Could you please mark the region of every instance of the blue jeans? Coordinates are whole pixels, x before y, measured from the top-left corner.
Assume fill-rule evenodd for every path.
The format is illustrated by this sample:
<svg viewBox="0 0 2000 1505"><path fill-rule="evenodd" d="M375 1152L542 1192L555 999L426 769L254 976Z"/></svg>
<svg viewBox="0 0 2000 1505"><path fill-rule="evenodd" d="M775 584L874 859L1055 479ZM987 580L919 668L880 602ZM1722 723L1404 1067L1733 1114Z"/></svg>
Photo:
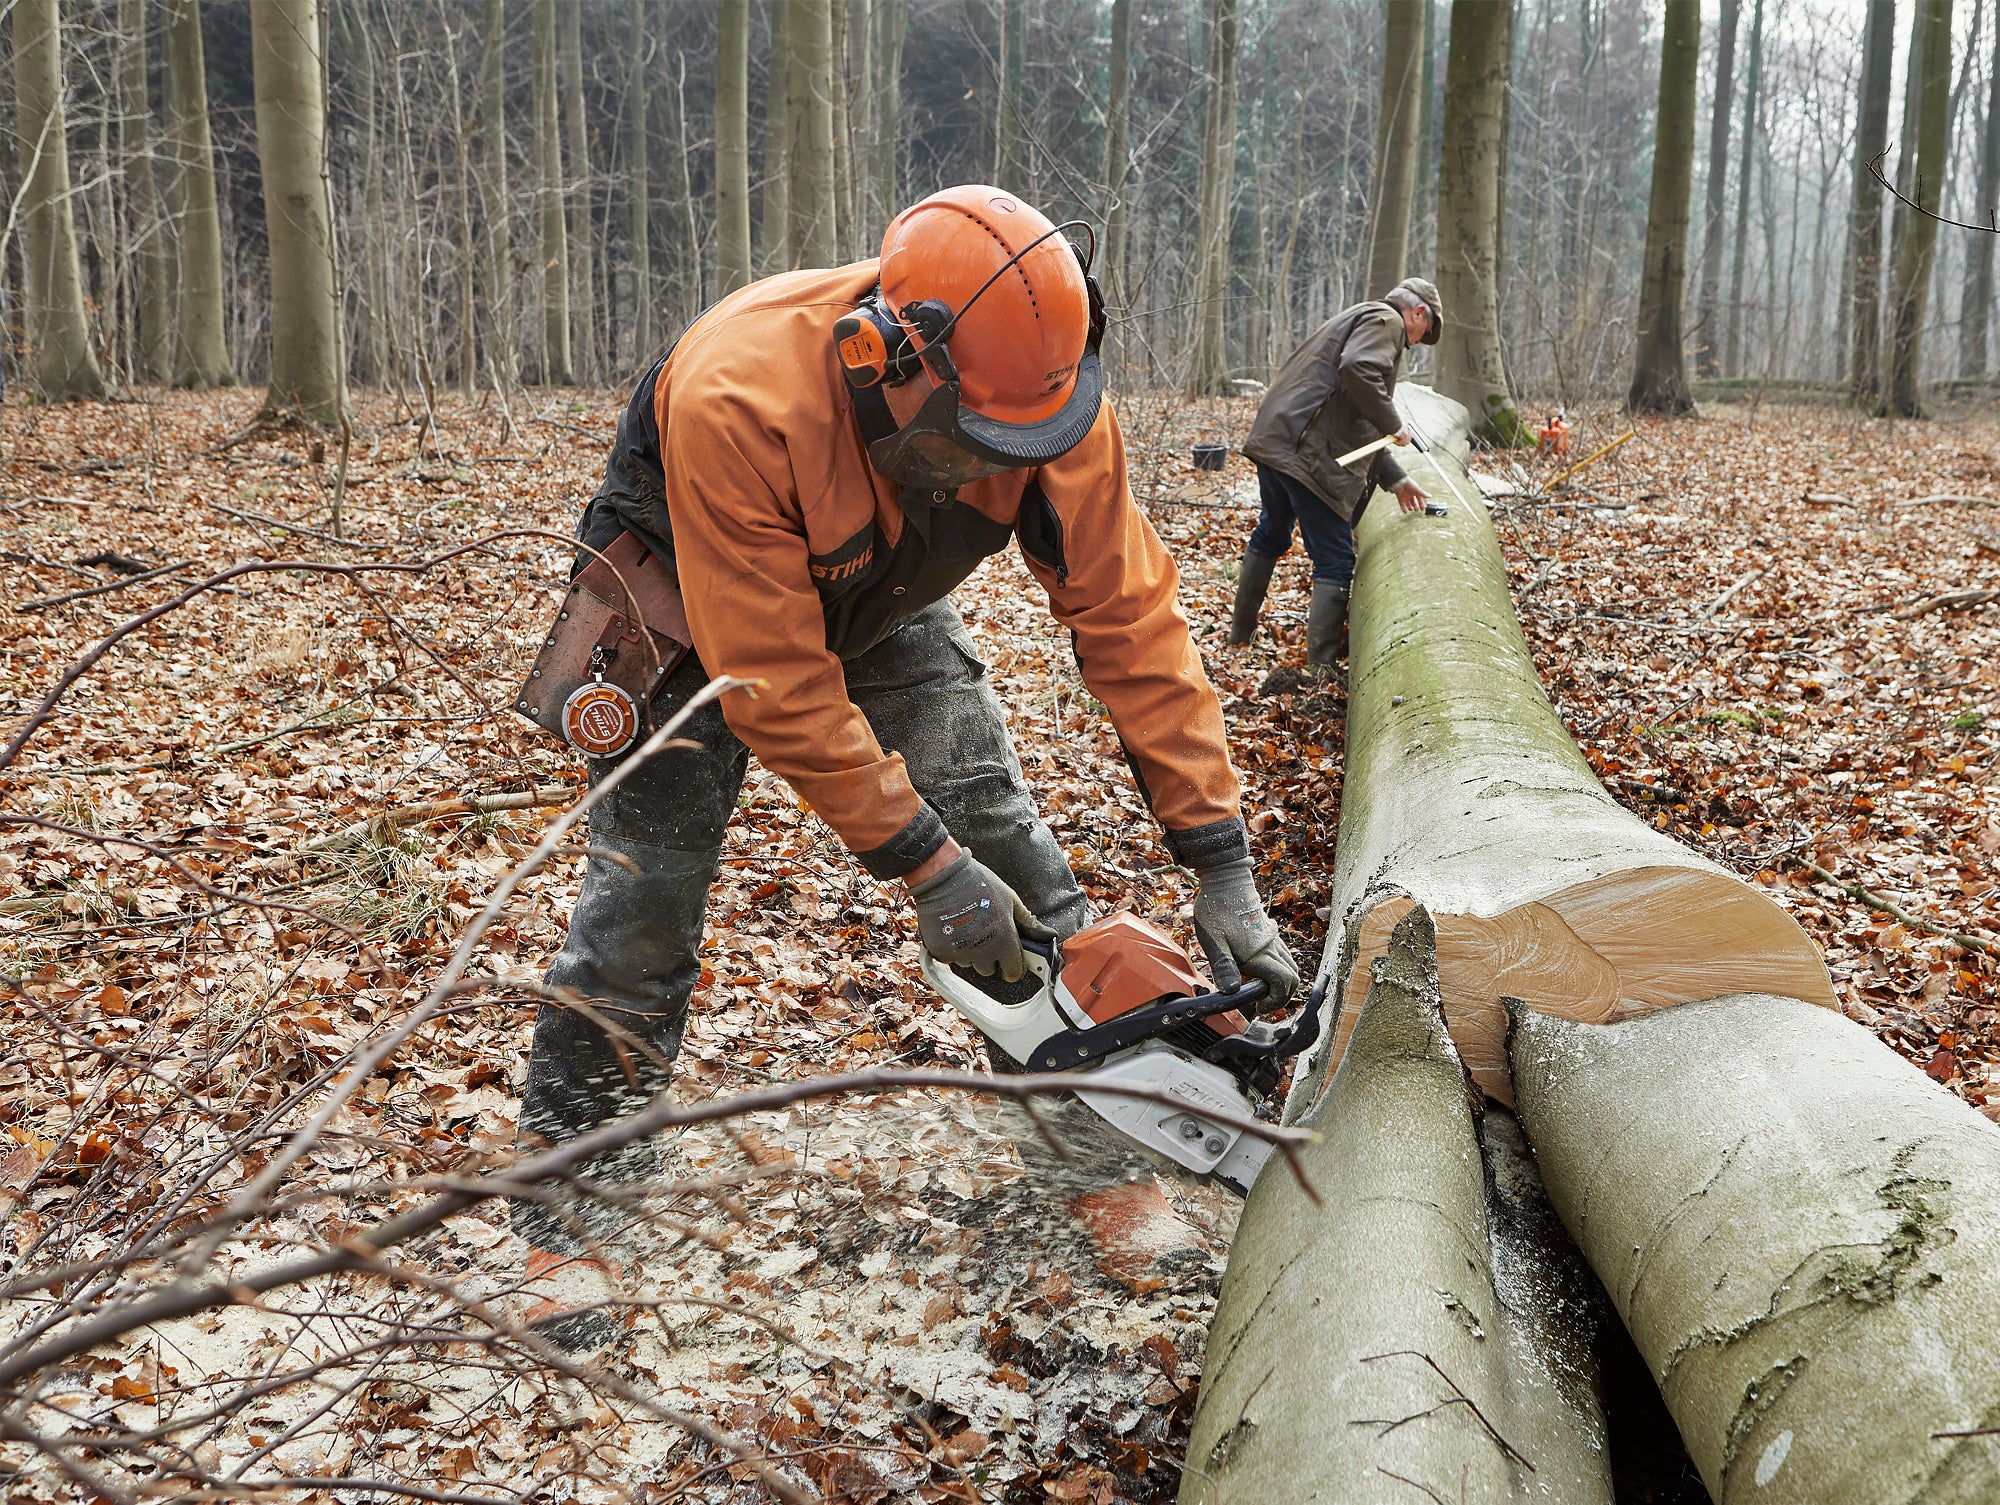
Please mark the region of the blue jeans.
<svg viewBox="0 0 2000 1505"><path fill-rule="evenodd" d="M1351 524L1303 484L1260 463L1257 467L1261 507L1260 519L1247 545L1247 552L1275 560L1290 550L1295 522L1313 566L1312 579L1347 587L1352 583L1356 558Z"/></svg>

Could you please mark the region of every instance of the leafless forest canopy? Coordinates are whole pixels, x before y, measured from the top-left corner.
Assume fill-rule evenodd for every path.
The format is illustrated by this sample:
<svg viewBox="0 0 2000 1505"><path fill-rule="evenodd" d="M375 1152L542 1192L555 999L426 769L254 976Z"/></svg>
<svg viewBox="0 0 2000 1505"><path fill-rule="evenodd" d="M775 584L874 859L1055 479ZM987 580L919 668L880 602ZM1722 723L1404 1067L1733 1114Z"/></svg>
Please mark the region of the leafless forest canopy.
<svg viewBox="0 0 2000 1505"><path fill-rule="evenodd" d="M829 247L842 258L868 255L894 207L950 182L1003 178L1052 214L1099 227L1128 384L1183 385L1204 306L1221 287L1224 374L1265 379L1303 330L1373 288L1365 285L1384 40L1382 0L1129 0L1129 98L1113 99L1114 6L1104 0L850 0L780 6L760 0L744 16L750 269L766 274ZM346 370L352 382L407 391L552 379L618 384L720 292L731 253L718 193L718 41L740 6L663 0L326 0L318 9L327 124L324 148ZM1839 382L1850 358L1851 248L1865 7L1849 0L1741 0L1728 110L1714 110L1720 27L1704 6L1687 293L1690 356L1702 374L1766 381ZM1518 0L1512 22L1497 265L1501 339L1515 390L1554 400L1621 391L1633 364L1652 168L1663 8L1646 0ZM64 131L88 333L114 384L151 376L144 344L142 250L184 261L187 145L176 133L168 31L176 15L198 9L219 216L224 345L235 378L261 384L271 366L271 299L248 0L58 0ZM1979 222L1991 214L1994 4L1952 8L1944 217ZM1923 320L1922 375L1932 382L1991 371L1991 337L1964 337L1982 234L1948 225L1940 233ZM1427 11L1408 271L1431 268L1451 5L1415 0ZM11 66L0 175L4 181L8 375L24 370L24 186L47 132L28 140ZM1216 91L1219 20L1234 41L1224 269L1214 283L1201 276L1205 125ZM1914 194L1916 116L1909 95L1910 5L1898 6L1884 174ZM817 186L809 119L822 88L832 117L831 233L800 227L799 198ZM829 64L787 93L783 25L832 10ZM569 364L551 358L551 227L562 236ZM1710 276L1701 253L1719 204L1723 253ZM1722 183L1712 186L1710 134L1728 120ZM551 10L552 68L540 77L542 9ZM11 33L51 0L22 0Z"/></svg>

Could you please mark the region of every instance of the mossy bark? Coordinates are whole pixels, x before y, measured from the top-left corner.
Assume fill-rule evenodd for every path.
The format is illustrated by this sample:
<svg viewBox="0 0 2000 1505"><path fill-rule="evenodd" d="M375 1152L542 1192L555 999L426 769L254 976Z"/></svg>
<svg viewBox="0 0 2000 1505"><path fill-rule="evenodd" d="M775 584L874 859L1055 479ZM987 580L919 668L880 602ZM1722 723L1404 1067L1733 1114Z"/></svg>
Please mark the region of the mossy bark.
<svg viewBox="0 0 2000 1505"><path fill-rule="evenodd" d="M1311 1125L1324 1137L1305 1151L1305 1170L1322 1201L1315 1203L1279 1161L1260 1178L1243 1213L1211 1334L1180 1498L1187 1505L1306 1500L1403 1502L1426 1490L1440 1500L1609 1502L1611 1495L1586 1301L1564 1299L1577 1282L1530 1209L1539 1195L1519 1145L1497 1147L1501 1170L1489 1181L1473 1093L1440 1016L1433 931L1420 909L1401 921L1376 973L1352 1046Z"/></svg>
<svg viewBox="0 0 2000 1505"><path fill-rule="evenodd" d="M1605 1027L1575 1024L1516 1007L1511 1051L1517 1108L1536 1150L1549 1197L1601 1279L1656 1380L1717 1505L1754 1500L1760 1505L1967 1505L2000 1497L2000 1353L1992 1334L2000 1303L2000 1130L1837 1013L1782 996L1735 995Z"/></svg>

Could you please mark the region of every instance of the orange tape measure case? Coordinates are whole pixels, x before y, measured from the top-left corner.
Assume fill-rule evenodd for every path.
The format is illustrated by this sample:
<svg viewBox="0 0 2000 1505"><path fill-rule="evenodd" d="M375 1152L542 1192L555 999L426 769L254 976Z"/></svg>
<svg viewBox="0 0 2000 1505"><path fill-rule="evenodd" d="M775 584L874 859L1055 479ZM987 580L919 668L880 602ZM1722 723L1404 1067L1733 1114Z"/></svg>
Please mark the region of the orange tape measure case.
<svg viewBox="0 0 2000 1505"><path fill-rule="evenodd" d="M574 578L527 679L517 697L517 711L591 757L615 757L636 742L645 717L643 707L690 649L690 635L678 582L670 568L633 533L626 530Z"/></svg>

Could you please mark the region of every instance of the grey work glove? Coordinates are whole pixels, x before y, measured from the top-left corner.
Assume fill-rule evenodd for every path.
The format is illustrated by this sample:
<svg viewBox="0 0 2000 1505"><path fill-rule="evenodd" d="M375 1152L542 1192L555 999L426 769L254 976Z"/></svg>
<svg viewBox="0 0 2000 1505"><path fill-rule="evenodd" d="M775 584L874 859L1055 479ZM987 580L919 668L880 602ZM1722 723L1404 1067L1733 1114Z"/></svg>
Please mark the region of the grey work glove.
<svg viewBox="0 0 2000 1505"><path fill-rule="evenodd" d="M1006 982L1019 982L1025 971L1021 935L1048 941L1054 933L1041 925L1009 886L967 853L909 891L918 914L921 942L928 953L941 962L991 976L996 969Z"/></svg>
<svg viewBox="0 0 2000 1505"><path fill-rule="evenodd" d="M1201 870L1193 914L1194 927L1218 991L1237 987L1245 974L1266 981L1270 990L1256 1012L1279 1011L1301 985L1300 969L1265 911L1255 887L1252 864L1247 858Z"/></svg>

